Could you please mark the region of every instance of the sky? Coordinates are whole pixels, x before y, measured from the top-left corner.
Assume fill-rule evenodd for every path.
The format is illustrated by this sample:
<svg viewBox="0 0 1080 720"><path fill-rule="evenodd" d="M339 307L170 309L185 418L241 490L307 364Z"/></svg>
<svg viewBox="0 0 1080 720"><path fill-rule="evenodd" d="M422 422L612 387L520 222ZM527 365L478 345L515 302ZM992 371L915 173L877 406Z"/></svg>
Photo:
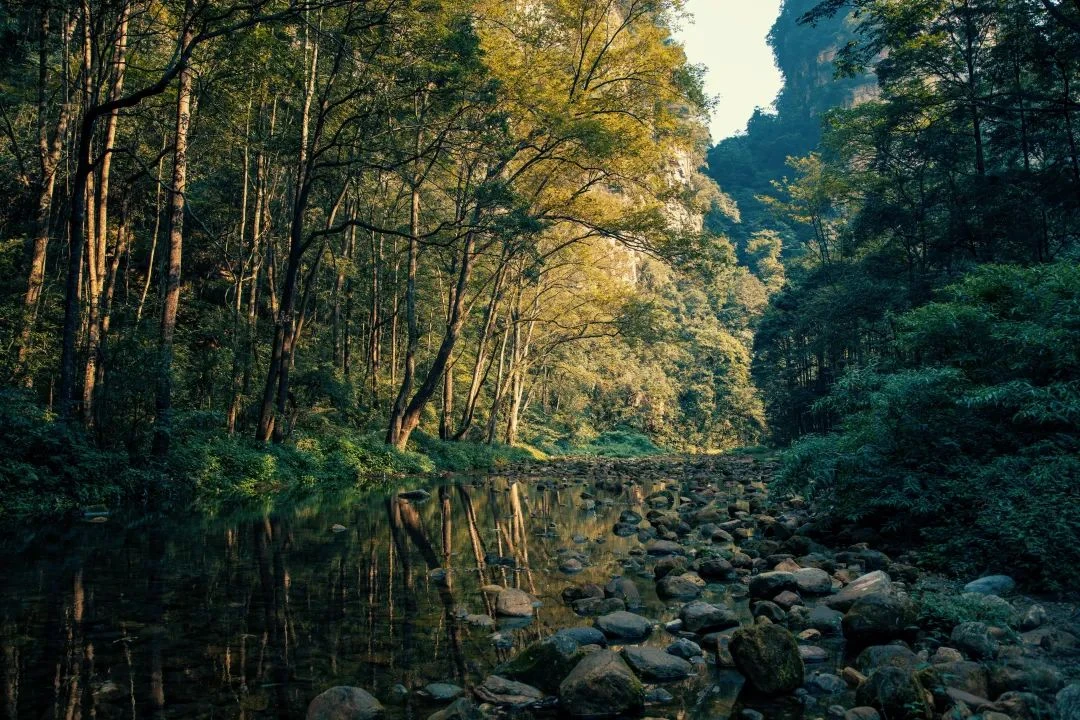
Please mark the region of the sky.
<svg viewBox="0 0 1080 720"><path fill-rule="evenodd" d="M779 13L780 0L687 0L686 8L693 16L676 35L683 44L690 63L707 65L705 88L709 96L719 96L719 101L713 111L710 129L714 142L743 131L756 106L769 107L782 87L782 76L773 61L771 48L767 45L766 36Z"/></svg>

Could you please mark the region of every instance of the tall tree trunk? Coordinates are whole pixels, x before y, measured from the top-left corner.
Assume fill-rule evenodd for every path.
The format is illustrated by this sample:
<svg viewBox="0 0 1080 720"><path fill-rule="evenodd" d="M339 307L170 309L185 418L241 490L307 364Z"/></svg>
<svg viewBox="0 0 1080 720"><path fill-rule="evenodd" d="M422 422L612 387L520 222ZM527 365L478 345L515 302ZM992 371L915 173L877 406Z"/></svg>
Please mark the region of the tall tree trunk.
<svg viewBox="0 0 1080 720"><path fill-rule="evenodd" d="M459 427L453 436L453 440L460 440L469 430L473 423L477 402L487 373L485 368L490 368L487 358L487 347L498 315L498 306L502 296L502 290L506 272L506 255L505 250L493 284L491 296L487 305L479 339L469 388L467 393Z"/></svg>
<svg viewBox="0 0 1080 720"><path fill-rule="evenodd" d="M64 141L72 114L72 104L65 91L55 126L50 137L48 122L49 106L49 64L50 8L48 3L42 3L40 24L38 84L38 152L39 170L35 230L30 256L30 267L24 304L24 319L17 355L20 368L25 368L44 281L47 252L51 231L51 218L56 179ZM62 26L62 44L66 55L74 24L74 14L70 23L65 10ZM33 377L28 373L26 377L27 384L32 384Z"/></svg>
<svg viewBox="0 0 1080 720"><path fill-rule="evenodd" d="M416 283L418 268L420 199L418 182L414 181L411 192L410 213L410 235L408 243L408 251L406 285L406 307L407 341L402 380L392 408L386 442L403 450L409 434L403 430L406 410L413 391L416 365L416 356L419 346L420 334L417 314Z"/></svg>
<svg viewBox="0 0 1080 720"><path fill-rule="evenodd" d="M155 404L156 410L153 450L156 457L163 458L169 454L172 427L173 347L181 284L184 215L187 172L187 155L192 97L192 69L186 65L179 74L175 130L173 171L171 189L168 255L160 329L158 378ZM193 38L193 27L185 22L183 46L189 46ZM185 17L190 17L194 0L187 0Z"/></svg>

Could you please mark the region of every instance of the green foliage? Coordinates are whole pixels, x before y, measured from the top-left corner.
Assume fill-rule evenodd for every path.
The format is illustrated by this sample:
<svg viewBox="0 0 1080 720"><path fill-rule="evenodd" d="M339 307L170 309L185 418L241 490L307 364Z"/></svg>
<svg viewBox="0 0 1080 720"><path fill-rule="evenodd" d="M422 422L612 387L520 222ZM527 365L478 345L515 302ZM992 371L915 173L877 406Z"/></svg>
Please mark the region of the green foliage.
<svg viewBox="0 0 1080 720"><path fill-rule="evenodd" d="M806 437L786 454L780 487L805 494L819 507L841 518L877 526L897 536L918 532L924 541L924 559L957 572L974 572L990 568L1062 585L1080 577L1080 382L1080 268L1069 262L1027 269L1010 266L985 266L942 292L939 300L898 317L890 362L849 371L819 405L841 418L837 433Z"/></svg>
<svg viewBox="0 0 1080 720"><path fill-rule="evenodd" d="M540 434L531 439L531 443L548 455L555 457L590 457L633 458L664 454L664 450L656 445L647 435L630 430L611 430L593 434L580 431L573 435L558 436L552 433Z"/></svg>
<svg viewBox="0 0 1080 720"><path fill-rule="evenodd" d="M935 628L944 632L950 632L956 625L966 622L982 622L988 625L1005 628L1017 625L1016 611L1005 601L990 599L985 595L958 592L955 588L946 589L924 588L915 589L913 597L920 626Z"/></svg>
<svg viewBox="0 0 1080 720"><path fill-rule="evenodd" d="M422 456L428 458L439 469L457 472L480 471L498 471L507 469L512 466L542 459L542 456L532 452L528 448L501 444L486 444L446 441L418 432L412 436L410 443Z"/></svg>

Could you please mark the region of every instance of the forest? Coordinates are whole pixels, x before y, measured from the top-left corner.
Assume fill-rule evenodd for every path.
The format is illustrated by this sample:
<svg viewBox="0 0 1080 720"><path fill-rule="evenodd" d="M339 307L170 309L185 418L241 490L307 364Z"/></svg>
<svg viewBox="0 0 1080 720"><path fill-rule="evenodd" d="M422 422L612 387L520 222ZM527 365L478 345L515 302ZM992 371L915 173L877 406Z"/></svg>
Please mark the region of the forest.
<svg viewBox="0 0 1080 720"><path fill-rule="evenodd" d="M711 145L705 123L714 104L672 32L689 18L679 0L364 0L95 0L43 3L8 1L2 7L0 234L1 513L31 515L161 494L175 498L260 495L294 487L366 483L383 473L497 468L555 457L716 452L762 444L785 449L778 484L844 521L922 530L934 556L951 559L959 546L973 568L1000 552L1035 573L1048 554L1076 552L1078 444L1080 157L1077 135L1080 6L1050 0L786 1L768 39L787 82L772 109L758 109L744 133Z"/></svg>

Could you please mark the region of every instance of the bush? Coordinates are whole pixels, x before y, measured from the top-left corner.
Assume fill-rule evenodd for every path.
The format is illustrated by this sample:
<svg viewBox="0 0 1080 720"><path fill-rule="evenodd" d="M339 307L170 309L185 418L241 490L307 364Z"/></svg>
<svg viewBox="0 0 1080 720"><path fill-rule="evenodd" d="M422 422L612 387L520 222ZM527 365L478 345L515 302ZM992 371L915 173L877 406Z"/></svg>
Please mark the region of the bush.
<svg viewBox="0 0 1080 720"><path fill-rule="evenodd" d="M1080 378L1080 267L1063 263L1030 269L987 265L943 292L941 300L898 317L892 365L851 370L822 404L842 419L838 432L800 440L785 456L779 484L782 489L803 493L820 509L838 518L880 527L897 538L918 538L924 562L962 574L997 570L1058 588L1080 580Z"/></svg>

